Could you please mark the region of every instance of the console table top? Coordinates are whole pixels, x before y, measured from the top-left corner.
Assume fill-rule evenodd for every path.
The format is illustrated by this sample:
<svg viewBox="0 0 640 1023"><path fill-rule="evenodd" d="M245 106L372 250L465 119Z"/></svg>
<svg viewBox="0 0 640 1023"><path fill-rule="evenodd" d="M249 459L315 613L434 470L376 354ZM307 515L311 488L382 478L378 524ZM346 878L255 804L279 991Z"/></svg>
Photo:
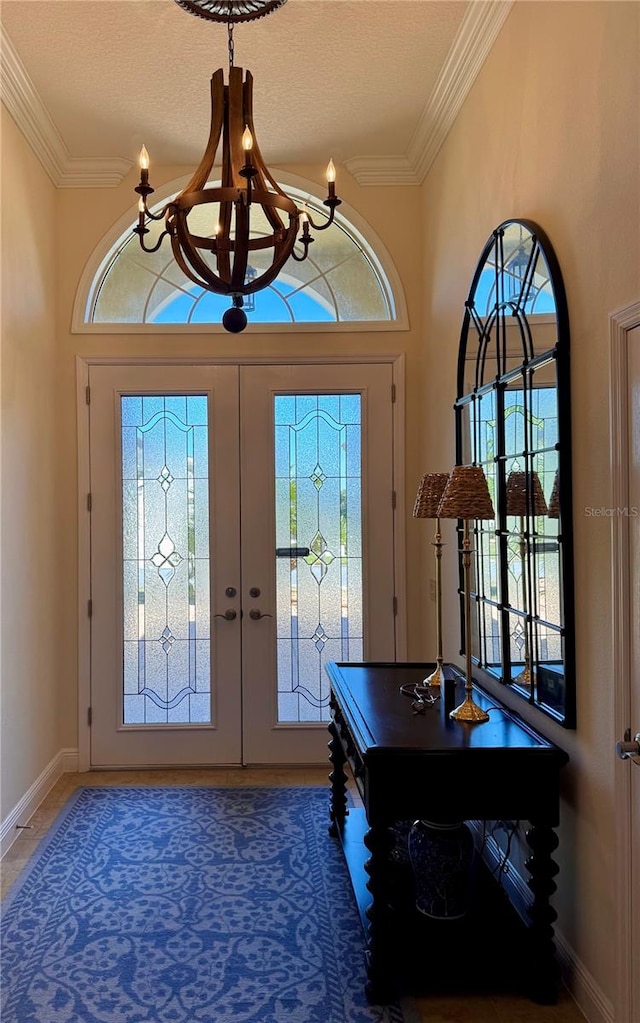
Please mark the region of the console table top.
<svg viewBox="0 0 640 1023"><path fill-rule="evenodd" d="M488 694L474 686L474 700L490 713L490 721L483 723L463 723L450 719L444 707L444 691L439 700L420 714L413 714L410 699L400 691L400 685L420 683L435 665L426 663L332 662L325 666L334 691L361 753L369 757L395 750L400 755L428 751L429 755L460 755L473 749L474 761L482 750L496 754L500 752L531 751L539 762L541 756L551 758L559 767L568 761L567 754L532 728L514 712L500 704ZM458 676L454 706L464 698L464 683L457 670L450 667Z"/></svg>

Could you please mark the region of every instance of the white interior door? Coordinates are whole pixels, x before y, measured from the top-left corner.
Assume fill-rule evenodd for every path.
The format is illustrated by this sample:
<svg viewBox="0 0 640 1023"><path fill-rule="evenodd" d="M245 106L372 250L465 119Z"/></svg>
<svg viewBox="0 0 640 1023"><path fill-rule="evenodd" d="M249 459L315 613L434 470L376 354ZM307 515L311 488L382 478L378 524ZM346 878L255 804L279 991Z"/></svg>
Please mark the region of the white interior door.
<svg viewBox="0 0 640 1023"><path fill-rule="evenodd" d="M326 758L329 689L324 666L328 660L395 659L392 366L388 364L301 366L95 366L90 369L91 557L91 766L150 766L212 764L322 763Z"/></svg>
<svg viewBox="0 0 640 1023"><path fill-rule="evenodd" d="M359 365L245 366L241 373L242 554L243 600L243 680L244 758L247 763L319 763L326 759L329 686L324 666L329 661L394 660L395 652L393 524L393 448L392 367L388 364Z"/></svg>
<svg viewBox="0 0 640 1023"><path fill-rule="evenodd" d="M238 369L231 366L95 366L90 368L91 584L91 766L149 766L241 763L241 715L239 565ZM230 620L221 617L228 609L236 616ZM229 586L236 596L224 593Z"/></svg>
<svg viewBox="0 0 640 1023"><path fill-rule="evenodd" d="M628 511L631 581L630 590L631 660L629 677L630 731L632 740L640 741L640 721L640 325L627 333L629 441L629 502ZM627 767L630 773L631 799L631 914L632 926L630 959L632 991L631 1020L640 1019L640 890L640 755L629 759Z"/></svg>
<svg viewBox="0 0 640 1023"><path fill-rule="evenodd" d="M640 952L640 574L640 302L614 313L611 318L612 362L612 445L613 497L611 516L613 552L613 682L616 706L615 710L617 751L620 760L616 762L616 811L617 993L615 1011L616 1023L635 1023L640 1017L640 974L638 967Z"/></svg>

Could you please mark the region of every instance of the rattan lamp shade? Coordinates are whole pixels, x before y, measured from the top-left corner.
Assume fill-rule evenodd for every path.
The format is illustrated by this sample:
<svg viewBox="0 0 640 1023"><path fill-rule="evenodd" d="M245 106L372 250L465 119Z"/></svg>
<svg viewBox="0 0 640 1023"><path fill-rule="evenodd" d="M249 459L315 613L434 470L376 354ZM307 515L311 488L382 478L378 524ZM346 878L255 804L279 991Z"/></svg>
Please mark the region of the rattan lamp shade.
<svg viewBox="0 0 640 1023"><path fill-rule="evenodd" d="M485 475L480 466L455 466L443 494L438 510L438 516L442 518L457 519L493 519L495 514Z"/></svg>
<svg viewBox="0 0 640 1023"><path fill-rule="evenodd" d="M429 518L433 519L438 517L438 510L441 499L450 476L446 473L430 473L422 476L418 489L413 510L413 517L420 518Z"/></svg>
<svg viewBox="0 0 640 1023"><path fill-rule="evenodd" d="M539 476L536 472L530 473L518 471L513 471L508 477L506 484L506 507L507 515L511 515L524 517L528 514L547 515L547 506Z"/></svg>
<svg viewBox="0 0 640 1023"><path fill-rule="evenodd" d="M549 501L547 514L549 518L560 519L559 493L559 471L556 470L552 489Z"/></svg>

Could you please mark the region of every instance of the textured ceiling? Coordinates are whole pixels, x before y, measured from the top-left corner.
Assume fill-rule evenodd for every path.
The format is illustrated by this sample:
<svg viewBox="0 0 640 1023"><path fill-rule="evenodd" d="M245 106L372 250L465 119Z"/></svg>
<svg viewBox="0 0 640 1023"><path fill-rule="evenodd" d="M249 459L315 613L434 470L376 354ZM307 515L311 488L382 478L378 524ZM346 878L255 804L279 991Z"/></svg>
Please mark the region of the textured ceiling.
<svg viewBox="0 0 640 1023"><path fill-rule="evenodd" d="M329 156L342 163L355 157L393 157L405 154L467 13L468 3L461 0L291 0L270 16L235 28L235 64L251 70L254 77L254 119L259 142L268 164L326 162ZM209 121L209 79L215 68L228 66L226 26L192 17L171 0L2 0L2 24L72 158L120 158L134 161L143 141L155 162L190 166L198 162L206 143Z"/></svg>

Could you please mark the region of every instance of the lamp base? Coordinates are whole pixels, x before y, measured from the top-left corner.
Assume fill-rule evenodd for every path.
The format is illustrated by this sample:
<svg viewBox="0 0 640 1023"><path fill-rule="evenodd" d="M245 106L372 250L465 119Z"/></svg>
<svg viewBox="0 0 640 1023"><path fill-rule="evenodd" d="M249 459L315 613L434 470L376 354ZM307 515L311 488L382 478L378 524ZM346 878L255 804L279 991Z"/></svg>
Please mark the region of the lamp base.
<svg viewBox="0 0 640 1023"><path fill-rule="evenodd" d="M514 683L519 685L525 688L531 688L531 673L530 669L527 665L519 674L514 680Z"/></svg>
<svg viewBox="0 0 640 1023"><path fill-rule="evenodd" d="M421 685L440 688L444 680L444 676L442 662L438 659L434 671L424 679Z"/></svg>
<svg viewBox="0 0 640 1023"><path fill-rule="evenodd" d="M468 692L464 701L456 708L450 712L449 717L453 720L476 723L485 722L489 720L489 714L476 704Z"/></svg>

